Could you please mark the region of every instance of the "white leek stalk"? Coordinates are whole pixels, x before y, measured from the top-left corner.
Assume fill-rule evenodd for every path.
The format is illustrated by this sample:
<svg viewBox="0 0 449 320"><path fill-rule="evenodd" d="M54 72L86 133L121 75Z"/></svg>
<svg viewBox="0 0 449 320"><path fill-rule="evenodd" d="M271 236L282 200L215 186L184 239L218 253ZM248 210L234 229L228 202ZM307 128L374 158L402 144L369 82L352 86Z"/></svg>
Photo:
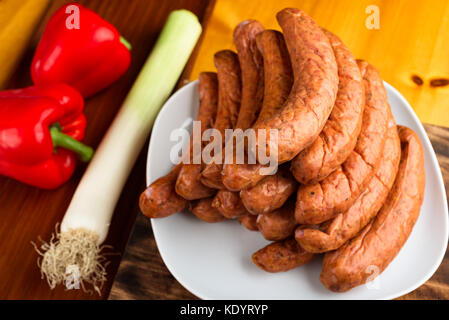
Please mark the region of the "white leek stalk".
<svg viewBox="0 0 449 320"><path fill-rule="evenodd" d="M79 281L82 285L86 282L91 284L98 293L106 277L104 266L104 257L100 255L101 245L106 238L113 212L127 178L146 140L157 114L173 89L201 33L201 27L195 15L185 10L178 10L171 13L152 51L118 113L97 150L78 186L61 224L61 229L49 243L42 244L39 253L43 256L40 265L42 276L46 278L51 289L60 284Z"/></svg>

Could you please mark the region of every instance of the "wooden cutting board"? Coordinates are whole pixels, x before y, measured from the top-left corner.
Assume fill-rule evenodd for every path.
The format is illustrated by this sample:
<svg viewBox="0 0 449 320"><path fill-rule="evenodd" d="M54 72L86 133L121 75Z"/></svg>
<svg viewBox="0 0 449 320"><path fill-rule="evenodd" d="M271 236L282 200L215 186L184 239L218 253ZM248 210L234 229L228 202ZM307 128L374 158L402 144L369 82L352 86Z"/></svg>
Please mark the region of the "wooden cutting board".
<svg viewBox="0 0 449 320"><path fill-rule="evenodd" d="M86 166L80 166L70 181L55 191L46 191L26 186L11 179L0 177L0 232L2 236L0 242L0 299L103 299L108 296L113 280L138 211L138 197L145 184L144 177L145 173L146 147L142 152L129 178L116 208L106 243L113 246L117 254L109 257L110 263L107 268L108 281L102 290L102 295L85 293L81 290L65 291L62 286L50 291L46 282L42 280L36 263L38 256L31 245L31 241L37 241L38 237L48 241L57 221L61 221ZM86 101L85 111L88 121L85 142L94 147L98 145L124 99L152 48L169 12L176 9L185 8L196 14L202 22L209 4L214 3L206 0L173 0L169 1L147 0L118 1L113 0L88 0L79 2L92 9L115 26L119 31L132 45L132 63L130 68L122 78L110 87ZM53 12L69 1L54 0L31 40L26 53L13 77L9 82L7 88L19 88L31 85L29 68L33 53L46 23Z"/></svg>

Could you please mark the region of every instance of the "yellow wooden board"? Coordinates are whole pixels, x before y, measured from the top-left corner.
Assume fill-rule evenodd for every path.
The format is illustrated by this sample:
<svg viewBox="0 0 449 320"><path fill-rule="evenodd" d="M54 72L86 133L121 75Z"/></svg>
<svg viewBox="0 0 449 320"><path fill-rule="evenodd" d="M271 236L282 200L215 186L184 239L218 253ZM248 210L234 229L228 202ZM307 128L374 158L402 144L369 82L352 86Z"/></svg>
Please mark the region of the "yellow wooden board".
<svg viewBox="0 0 449 320"><path fill-rule="evenodd" d="M357 58L365 59L378 68L384 80L396 87L405 97L415 110L422 122L440 125L449 126L449 86L432 87L430 83L432 79L449 78L449 1L445 0L277 0L266 1L245 0L217 0L190 79L196 79L199 72L215 70L213 63L213 53L223 49L235 49L232 40L233 29L241 21L247 19L256 19L263 23L266 28L279 29L275 16L278 11L286 7L294 7L302 9L315 19L317 23L340 36ZM378 8L379 29L372 29L376 12L369 9L374 5ZM423 85L417 85L412 79L413 74L419 76L423 81Z"/></svg>
<svg viewBox="0 0 449 320"><path fill-rule="evenodd" d="M3 89L16 67L28 45L30 39L34 32L36 27L41 20L41 16L44 14L51 0L0 0L0 89Z"/></svg>

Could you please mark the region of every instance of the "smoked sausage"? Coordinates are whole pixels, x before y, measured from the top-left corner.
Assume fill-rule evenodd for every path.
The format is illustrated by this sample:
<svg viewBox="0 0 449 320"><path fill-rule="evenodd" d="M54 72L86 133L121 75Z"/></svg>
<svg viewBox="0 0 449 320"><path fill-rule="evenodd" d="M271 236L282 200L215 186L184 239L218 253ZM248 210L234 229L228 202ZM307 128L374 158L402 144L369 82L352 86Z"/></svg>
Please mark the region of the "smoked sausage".
<svg viewBox="0 0 449 320"><path fill-rule="evenodd" d="M290 270L305 264L309 262L314 256L314 254L307 252L299 246L299 245L293 237L280 241L274 242L259 250L252 255L252 260L258 267L267 272L273 273L289 271Z"/></svg>
<svg viewBox="0 0 449 320"><path fill-rule="evenodd" d="M275 175L268 176L257 184L256 186L240 191L240 197L246 209L251 213L256 215L270 212L282 207L287 200L297 189L297 183L289 171L288 166L282 165Z"/></svg>
<svg viewBox="0 0 449 320"><path fill-rule="evenodd" d="M325 254L320 279L324 286L332 291L343 292L365 283L375 269L377 275L383 272L399 252L407 240L418 218L424 195L425 182L424 159L423 149L417 134L408 128L399 125L399 136L402 148L401 158L396 179L384 205L375 218L355 237L337 250Z"/></svg>
<svg viewBox="0 0 449 320"><path fill-rule="evenodd" d="M263 57L264 83L264 93L262 106L257 121L260 122L273 116L282 106L290 93L293 81L293 77L291 64L284 38L281 32L273 30L266 30L256 35L257 45Z"/></svg>
<svg viewBox="0 0 449 320"><path fill-rule="evenodd" d="M258 215L257 220L257 225L259 230L264 238L272 241L285 239L293 234L297 223L294 217L294 211L295 201L294 197L286 202L284 206L274 211L267 213Z"/></svg>
<svg viewBox="0 0 449 320"><path fill-rule="evenodd" d="M245 130L253 124L259 113L262 104L263 96L263 62L261 54L256 45L256 35L265 29L260 22L253 20L246 20L238 24L234 31L234 42L236 46L241 69L242 87L240 110L235 128ZM213 201L213 205L224 215L230 218L234 218L248 213L244 207L238 194L234 194L230 191L220 190ZM210 174L214 180L221 180L222 164L211 164L205 169L203 175L206 180ZM231 139L230 143L234 143Z"/></svg>
<svg viewBox="0 0 449 320"><path fill-rule="evenodd" d="M238 193L225 190L219 190L213 199L212 206L218 210L222 215L230 219L236 218L245 215L249 214L242 201Z"/></svg>
<svg viewBox="0 0 449 320"><path fill-rule="evenodd" d="M265 29L261 23L255 20L245 20L237 25L233 32L234 43L236 47L241 68L242 82L242 93L240 110L237 121L236 127L245 130L251 126L256 120L261 108L263 99L264 86L263 75L263 61L262 56L256 44L256 36Z"/></svg>
<svg viewBox="0 0 449 320"><path fill-rule="evenodd" d="M246 20L237 25L234 31L234 40L238 53L238 58L241 70L241 103L239 107L238 119L232 128L237 128L245 130L253 124L261 108L263 96L263 64L262 57L256 45L256 35L264 29L262 25L257 21L253 20ZM206 166L202 173L202 178L203 182L219 189L224 189L221 179L222 179L221 172L223 168L223 164L214 163ZM225 136L223 133L223 140Z"/></svg>
<svg viewBox="0 0 449 320"><path fill-rule="evenodd" d="M291 170L297 181L303 184L308 184L315 183L325 178L347 159L354 148L361 129L362 119L364 104L364 92L361 74L355 59L350 51L337 36L330 32L323 29L331 44L335 55L338 68L339 80L339 85L334 106L330 115L323 129L316 140L308 147L299 153L292 161L291 166Z"/></svg>
<svg viewBox="0 0 449 320"><path fill-rule="evenodd" d="M218 81L218 107L216 120L214 125L214 129L218 130L222 138L222 144L224 147L225 129L231 129L236 126L240 108L241 96L241 70L237 54L230 50L223 50L218 52L214 56L214 62L217 69ZM211 163L206 165L200 175L200 181L205 185L211 188L218 189L225 189L222 182L222 165L218 163ZM224 157L224 154L218 154L213 157Z"/></svg>
<svg viewBox="0 0 449 320"><path fill-rule="evenodd" d="M315 140L322 129L331 111L335 101L338 84L338 73L334 54L328 39L313 19L300 10L287 8L277 14L278 21L283 31L290 57L294 76L294 83L288 98L283 106L273 116L258 123L254 126L256 137L256 144L250 148L253 154L257 154L256 149L258 145L257 139L261 129L267 134L264 143L268 155L270 150L278 150L277 155L278 163L281 164L292 159L302 150ZM254 166L255 174L248 176L251 180L242 185L227 184L227 170L224 171L223 183L231 190L240 190L264 178L258 167ZM276 130L277 138L271 136L270 130Z"/></svg>
<svg viewBox="0 0 449 320"><path fill-rule="evenodd" d="M167 175L160 178L155 181L149 186L146 189L140 196L139 203L139 207L144 215L150 218L162 218L176 213L184 209L187 205L188 201L180 196L175 191L175 183L182 166L182 162L171 170Z"/></svg>
<svg viewBox="0 0 449 320"><path fill-rule="evenodd" d="M222 215L217 209L212 206L213 197L208 197L210 198L205 198L194 201L190 204L190 211L199 219L205 222L211 223L215 223L220 222L227 220L227 218Z"/></svg>
<svg viewBox="0 0 449 320"><path fill-rule="evenodd" d="M257 222L257 217L256 215L248 214L238 217L238 219L239 223L246 227L248 230L253 231L258 231Z"/></svg>
<svg viewBox="0 0 449 320"><path fill-rule="evenodd" d="M293 79L293 73L286 45L282 33L274 30L266 30L256 35L256 40L259 50L262 52L264 65L264 95L262 107L256 123L272 117L282 106L285 102L291 90ZM253 187L260 181L258 173L259 164L225 164L223 170L223 183L231 190L237 191L241 189Z"/></svg>
<svg viewBox="0 0 449 320"><path fill-rule="evenodd" d="M216 118L218 95L218 89L217 74L212 72L203 72L199 74L198 83L198 90L200 103L196 120L201 122L201 137L205 130L213 127ZM215 194L216 190L208 187L202 184L199 179L199 176L203 168L203 164L193 164L193 149L192 144L190 149L191 153L191 162L183 165L177 178L175 189L179 195L188 200L192 200L209 197Z"/></svg>
<svg viewBox="0 0 449 320"><path fill-rule="evenodd" d="M380 163L375 174L369 183L366 189L352 206L344 213L339 214L329 222L317 229L306 227L299 227L295 233L295 237L299 244L307 251L316 253L325 252L337 249L354 236L373 219L384 203L393 184L397 173L401 154L401 149L396 124L392 116L391 117L386 142Z"/></svg>
<svg viewBox="0 0 449 320"><path fill-rule="evenodd" d="M318 224L334 217L338 214L347 211L365 189L378 167L385 143L390 110L385 88L377 70L366 62L358 60L358 64L362 75L365 89L365 105L363 116L362 128L355 147L345 162L335 171L323 180L317 183L308 185L301 185L298 189L295 216L299 224Z"/></svg>

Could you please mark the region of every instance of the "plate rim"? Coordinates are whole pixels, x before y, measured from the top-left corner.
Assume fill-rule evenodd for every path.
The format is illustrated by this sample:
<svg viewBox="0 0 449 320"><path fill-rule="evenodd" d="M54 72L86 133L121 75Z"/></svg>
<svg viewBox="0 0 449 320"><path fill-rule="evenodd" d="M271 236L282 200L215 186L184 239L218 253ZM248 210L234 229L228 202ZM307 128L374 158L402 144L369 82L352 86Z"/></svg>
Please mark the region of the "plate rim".
<svg viewBox="0 0 449 320"><path fill-rule="evenodd" d="M400 101L406 108L420 129L424 134L424 138L422 142L430 151L430 158L432 163L432 167L438 168L437 173L437 178L439 186L439 191L446 197L446 192L441 169L437 159L436 154L425 129L412 107L399 91L387 82L383 81L385 87L387 91L391 91ZM424 284L437 270L441 264L447 249L448 241L441 247L437 261L425 274L421 276L421 280L394 294L387 295L379 300L388 300L397 298L411 292ZM210 300L214 298L204 295L184 282L181 276L176 272L176 268L168 262L165 257L165 253L160 250L158 245L159 237L158 229L153 218L150 219L152 228L158 251L165 265L175 279L188 291L199 298L205 300ZM197 85L198 80L194 80L185 85L174 93L164 104L159 113L154 123L152 131L159 123L161 118L160 115L168 103L179 95L193 86ZM444 232L445 239L449 240L449 224L448 203L444 200L443 207L446 213L445 217ZM150 139L147 150L146 171L146 184L149 185L150 180L149 159L152 144Z"/></svg>
<svg viewBox="0 0 449 320"><path fill-rule="evenodd" d="M385 81L383 81L386 91L391 90L400 101L405 105L409 112L409 113L418 125L421 131L424 132L424 141L421 141L430 151L432 166L438 168L437 173L438 184L440 191L445 197L443 198L447 199L444 181L442 175L441 168L437 159L435 151L426 131L414 110L402 94L394 87ZM443 206L446 213L444 217L445 222L444 227L445 238L446 240L440 250L440 253L436 263L434 265L426 274L422 276L420 281L417 282L417 284L409 286L408 288L404 289L397 294L392 294L382 299L389 300L400 297L413 291L421 286L430 279L440 266L441 264L447 249L449 237L449 226L448 205L447 201L443 201Z"/></svg>

